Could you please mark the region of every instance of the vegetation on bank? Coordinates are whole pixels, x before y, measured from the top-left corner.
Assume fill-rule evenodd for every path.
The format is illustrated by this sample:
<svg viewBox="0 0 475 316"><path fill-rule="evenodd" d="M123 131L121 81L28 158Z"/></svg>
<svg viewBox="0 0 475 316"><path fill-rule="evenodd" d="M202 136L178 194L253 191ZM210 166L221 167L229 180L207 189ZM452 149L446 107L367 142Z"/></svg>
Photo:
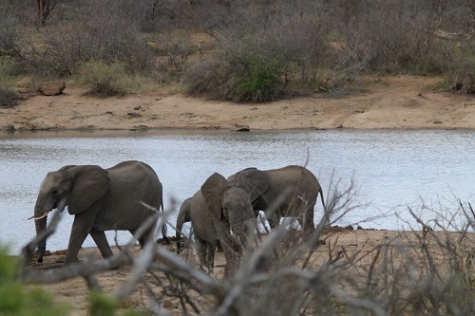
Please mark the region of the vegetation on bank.
<svg viewBox="0 0 475 316"><path fill-rule="evenodd" d="M350 1L276 0L266 1L192 0L188 1L156 0L119 1L107 0L102 1L42 0L42 11L37 11L36 3L24 0L3 0L0 4L0 91L34 90L36 82L47 80L66 80L70 84L83 85L99 96L118 95L160 87L172 87L191 94L200 93L218 99L255 102L273 100L282 96L320 92L344 94L363 89L358 78L363 75L441 75L445 77L443 89L451 89L467 93L475 93L475 46L472 40L475 30L472 3L463 0L445 1L414 1L378 0ZM15 98L10 98L8 104L14 105Z"/></svg>

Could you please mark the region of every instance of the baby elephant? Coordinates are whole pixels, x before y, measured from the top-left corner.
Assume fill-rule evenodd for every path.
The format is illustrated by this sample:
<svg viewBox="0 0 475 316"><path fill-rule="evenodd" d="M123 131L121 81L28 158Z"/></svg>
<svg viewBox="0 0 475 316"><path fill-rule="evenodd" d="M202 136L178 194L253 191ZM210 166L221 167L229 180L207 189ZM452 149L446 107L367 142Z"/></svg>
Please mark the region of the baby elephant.
<svg viewBox="0 0 475 316"><path fill-rule="evenodd" d="M196 240L197 251L202 268L209 273L213 273L214 261L214 256L219 243L223 249L226 262L224 277L232 277L235 273L244 248L247 244L248 230L254 219L249 193L241 187L232 185L220 174L214 172L205 182L197 193L192 197L191 204L191 221Z"/></svg>

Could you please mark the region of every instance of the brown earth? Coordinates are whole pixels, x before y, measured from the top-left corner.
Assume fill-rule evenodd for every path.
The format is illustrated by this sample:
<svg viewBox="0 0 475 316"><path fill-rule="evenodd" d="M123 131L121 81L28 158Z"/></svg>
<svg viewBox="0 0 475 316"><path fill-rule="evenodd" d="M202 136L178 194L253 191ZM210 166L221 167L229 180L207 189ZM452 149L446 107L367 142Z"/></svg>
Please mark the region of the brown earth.
<svg viewBox="0 0 475 316"><path fill-rule="evenodd" d="M409 246L410 239L407 234L393 231L366 229L368 230L350 230L338 227L331 227L322 237L326 245L319 246L313 253L310 261L316 269L329 259L329 246L334 250L343 249L348 256L356 253L364 248L368 251L378 245L389 242ZM42 287L53 293L56 300L73 307L70 315L77 316L88 315L88 299L90 291L87 286L86 281L82 278L76 278L58 283L42 285ZM132 271L131 267L122 267L116 270L103 272L95 275L97 281L101 289L105 293L113 294L129 280ZM131 295L125 301L120 303L120 308L142 308L150 305L150 298L143 284L140 284ZM65 251L59 251L44 257L44 262L40 264L32 261L29 268L38 270L59 269L63 264ZM182 315L181 307L178 300L168 297L159 302L174 315ZM96 247L81 249L79 256L79 260L93 260L102 258ZM217 252L215 259L215 269L214 274L216 278L221 279L224 273L225 259L222 252ZM156 276L146 275L143 281L158 295L162 292L163 286L158 284ZM188 247L179 255L198 268L198 260L194 253L193 249ZM205 297L194 297L196 305L203 311L210 303ZM366 264L369 266L374 255L369 255L368 257L360 256L364 258L357 264L362 266ZM138 244L131 252L135 255L140 255L141 250ZM158 274L161 284L167 284L167 280L163 275ZM175 251L175 245L159 245L168 248L171 252ZM114 253L118 252L118 248L114 248Z"/></svg>
<svg viewBox="0 0 475 316"><path fill-rule="evenodd" d="M36 95L28 98L17 107L0 109L0 129L14 130L49 129L146 129L164 129L168 128L183 129L195 128L228 129L234 124L248 124L251 130L310 129L350 128L363 129L394 128L475 128L475 99L471 96L463 95L447 92L438 92L434 89L441 79L432 77L412 77L402 76L367 79L364 84L363 92L342 96L319 94L290 98L271 103L251 104L240 104L189 97L180 94L164 93L153 93L135 94L118 98L99 98L85 95L83 90L67 87L60 96L50 96Z"/></svg>
<svg viewBox="0 0 475 316"><path fill-rule="evenodd" d="M372 79L363 92L356 94L336 97L325 94L318 94L261 104L239 104L187 97L180 94L161 93L133 95L119 98L98 98L84 95L84 91L67 87L61 95L52 97L38 95L29 98L16 107L0 109L0 128L8 130L55 129L116 129L215 128L228 129L234 124L248 124L251 130L348 128L363 129L390 128L465 128L470 129L475 128L475 100L472 96L437 92L433 89L441 79L428 77L402 77ZM84 279L78 278L67 281L43 286L54 293L58 299L75 307L71 315L87 315L86 302L89 293ZM337 232L331 238L337 247L356 251L361 245L374 246L388 239L396 238L400 232L371 230L344 231ZM130 274L130 268L121 268L97 275L98 282L105 293L112 293L126 281ZM147 299L142 285L123 305L130 307L146 305ZM44 269L62 266L63 255L55 254L45 258L42 265L32 264L33 268ZM320 246L314 254L316 264L328 258L328 249ZM222 253L218 253L216 262L218 278L222 273L224 259ZM162 303L179 316L177 303L171 299ZM181 254L196 264L196 259L189 250ZM91 249L82 249L79 258L84 258ZM98 258L97 249L92 250Z"/></svg>

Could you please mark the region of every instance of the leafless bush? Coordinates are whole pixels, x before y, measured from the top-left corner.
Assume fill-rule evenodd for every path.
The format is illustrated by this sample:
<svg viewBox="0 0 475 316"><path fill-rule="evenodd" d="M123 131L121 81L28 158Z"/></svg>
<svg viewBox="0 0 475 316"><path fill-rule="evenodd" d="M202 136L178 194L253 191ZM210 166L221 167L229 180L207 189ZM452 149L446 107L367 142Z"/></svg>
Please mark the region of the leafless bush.
<svg viewBox="0 0 475 316"><path fill-rule="evenodd" d="M213 36L218 39L217 48L222 54L214 54L214 60L221 60L214 72L210 72L210 77L216 72L216 78L211 78L207 81L223 82L223 69L227 69L227 73L238 75L241 63L235 62L249 57L270 61L276 61L279 65L273 67L284 83L280 88L285 88L288 81L297 79L300 83L313 83L317 77L317 69L323 66L328 61L327 54L329 47L328 42L329 18L323 5L307 1L279 1L256 3L246 1L234 3L227 8L215 4L223 10L230 11L225 20L212 26L208 25L203 27ZM194 65L191 71L196 74L201 65ZM219 98L234 99L226 97L227 93L218 93ZM279 91L270 98L263 98L269 100L275 99ZM234 79L226 80L228 88ZM185 80L189 80L190 72L187 72ZM220 90L220 88L212 87L210 91ZM210 19L204 19L204 23L208 23ZM229 91L232 96L237 93ZM197 63L203 63L202 59Z"/></svg>
<svg viewBox="0 0 475 316"><path fill-rule="evenodd" d="M0 58L4 56L8 56L18 60L21 58L21 53L18 42L21 34L19 30L19 23L15 16L16 11L13 5L6 1L0 3L0 29L2 30L0 33Z"/></svg>
<svg viewBox="0 0 475 316"><path fill-rule="evenodd" d="M470 204L466 205L459 201L455 212L466 215L466 223L459 226L451 216L441 218L442 214L435 212L435 219L425 222L409 208L409 212L417 223L412 230L405 231L371 245L364 243L355 248L351 246L340 246L328 228L337 210L346 213L354 207L355 185L351 184L328 193L326 211L313 235L293 243L284 243L288 231L282 226L273 230L245 252L239 268L234 278L221 280L208 275L197 269L193 256L183 258L162 247L158 247L150 240L139 257L133 258L129 252L130 244L122 248L122 252L109 259L83 263L58 270L32 272L25 266L39 237L24 249L22 279L28 282L52 282L82 276L92 290L100 290L94 276L96 272L120 265L133 265L133 270L127 282L111 295L117 300L125 300L141 282L151 300L148 308L155 313L206 313L210 315L322 315L334 314L411 315L431 314L470 315L475 312L473 283L475 279L473 236L475 213ZM163 302L176 302L174 310L167 310ZM449 231L446 227L459 227L458 231ZM50 226L57 222L56 214ZM422 212L429 211L423 206Z"/></svg>
<svg viewBox="0 0 475 316"><path fill-rule="evenodd" d="M106 60L110 60L114 59L126 62L132 70L143 70L150 66L151 53L146 44L139 35L137 24L132 20L125 16L118 6L114 5L114 1L92 1L94 15L88 19L85 32L86 36L86 44L83 48L85 55L91 58Z"/></svg>
<svg viewBox="0 0 475 316"><path fill-rule="evenodd" d="M137 24L128 18L113 1L91 1L88 8L89 16L78 15L75 23L68 25L64 24L59 28L50 27L40 28L35 36L31 36L29 43L25 45L25 57L28 65L32 72L41 77L63 77L76 74L80 71L81 63L93 59L107 62L116 61L121 61L130 72L148 72L152 67L152 56L149 48L138 32Z"/></svg>
<svg viewBox="0 0 475 316"><path fill-rule="evenodd" d="M388 0L378 2L364 1L356 3L351 7L342 7L338 12L345 17L339 29L343 39L336 44L339 51L338 59L342 61L341 66L351 70L360 70L364 69L386 73L398 73L402 72L421 73L441 73L443 69L443 64L448 61L443 56L443 43L437 40L431 33L430 21L427 17L428 12L414 9L411 4L403 5L399 1Z"/></svg>

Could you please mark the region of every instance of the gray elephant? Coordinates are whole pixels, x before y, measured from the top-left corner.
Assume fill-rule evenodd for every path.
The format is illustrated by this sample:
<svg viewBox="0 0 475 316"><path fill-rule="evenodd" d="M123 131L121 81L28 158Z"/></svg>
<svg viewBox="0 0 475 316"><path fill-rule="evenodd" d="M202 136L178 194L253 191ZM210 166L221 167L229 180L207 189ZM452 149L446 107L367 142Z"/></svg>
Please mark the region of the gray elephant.
<svg viewBox="0 0 475 316"><path fill-rule="evenodd" d="M181 250L181 241L183 224L191 221L191 214L190 216L191 208L191 203L192 197L185 199L183 203L181 205L177 219L176 226L176 253L179 254Z"/></svg>
<svg viewBox="0 0 475 316"><path fill-rule="evenodd" d="M148 165L139 161L124 161L108 169L104 169L96 165L68 165L47 174L40 187L34 212L36 230L37 236L46 229L47 214L61 204L66 204L70 214L75 216L66 253L65 263L75 262L79 251L86 237L90 234L105 259L113 255L105 234L106 230L129 230L132 234L155 212L139 202L145 203L157 209L163 208L162 199L162 185L155 171ZM46 246L46 239L38 247L37 261L42 262ZM153 233L155 227L153 225L139 240L141 247ZM162 232L166 241L166 226L162 225Z"/></svg>
<svg viewBox="0 0 475 316"><path fill-rule="evenodd" d="M325 208L324 199L322 189L317 179L311 171L302 166L290 165L283 168L268 170L259 170L255 168L248 168L240 171L228 177L228 180L232 183L244 187L250 194L255 214L257 216L259 210L264 211L272 229L279 225L281 217L286 216L292 216L297 218L303 230L309 232L313 232L315 228L314 219L314 208L318 195L320 194L323 207Z"/></svg>
<svg viewBox="0 0 475 316"><path fill-rule="evenodd" d="M196 241L197 252L201 265L205 271L212 273L214 266L214 257L219 243L223 249L226 262L224 277L229 277L234 275L244 248L248 245L247 239L248 235L248 229L254 219L251 202L247 191L241 187L232 185L220 174L214 173L205 182L197 193L192 197L191 206L191 221Z"/></svg>

